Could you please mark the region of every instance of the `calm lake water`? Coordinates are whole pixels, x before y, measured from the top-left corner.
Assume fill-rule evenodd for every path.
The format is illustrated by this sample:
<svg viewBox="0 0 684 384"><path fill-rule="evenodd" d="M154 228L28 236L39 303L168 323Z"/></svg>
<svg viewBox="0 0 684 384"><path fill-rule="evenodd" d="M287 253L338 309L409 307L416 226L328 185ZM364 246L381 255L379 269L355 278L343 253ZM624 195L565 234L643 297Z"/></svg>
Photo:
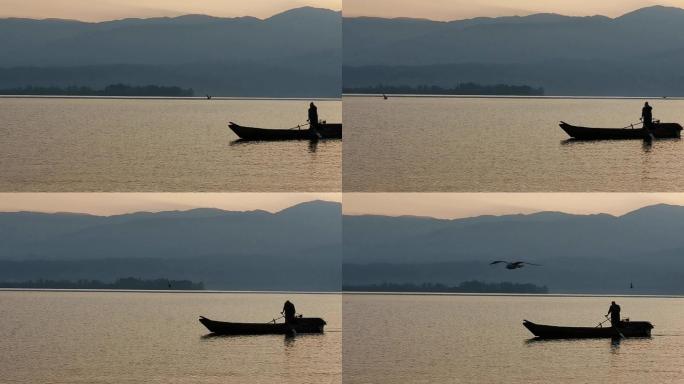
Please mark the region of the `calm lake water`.
<svg viewBox="0 0 684 384"><path fill-rule="evenodd" d="M113 292L4 292L0 293L0 380L4 383L281 383L341 383L341 295L325 294L266 294ZM297 305L297 311L309 316L319 316L329 322L323 335L299 335L293 338L279 336L206 337L208 332L197 320L199 315L222 320L265 322L277 316L287 298Z"/></svg>
<svg viewBox="0 0 684 384"><path fill-rule="evenodd" d="M343 188L347 191L470 191L512 192L535 191L684 191L684 173L682 169L684 142L672 139L655 141L652 146L646 146L640 141L605 141L583 142L571 141L558 125L561 120L577 125L618 128L639 121L644 100L604 99L434 98L430 97L391 97L387 100L377 97L344 97L345 136ZM654 108L654 118L684 124L684 100L650 100Z"/></svg>
<svg viewBox="0 0 684 384"><path fill-rule="evenodd" d="M287 129L307 121L308 100L176 100L172 99L0 98L0 191L193 191L339 191L341 187L342 140L322 141L314 145L308 142L235 142L239 138L227 127L229 120L243 125ZM317 101L320 118L332 122L341 122L341 102L333 100Z"/></svg>
<svg viewBox="0 0 684 384"><path fill-rule="evenodd" d="M684 299L662 298L614 298L622 307L623 316L636 320L649 320L655 325L652 338L627 339L614 344L611 340L557 341L529 341L532 336L522 325L523 318L538 323L593 326L603 319L612 298L602 297L544 297L425 295L355 295L345 294L343 300L344 314L343 383L625 383L667 383L682 382L684 375Z"/></svg>

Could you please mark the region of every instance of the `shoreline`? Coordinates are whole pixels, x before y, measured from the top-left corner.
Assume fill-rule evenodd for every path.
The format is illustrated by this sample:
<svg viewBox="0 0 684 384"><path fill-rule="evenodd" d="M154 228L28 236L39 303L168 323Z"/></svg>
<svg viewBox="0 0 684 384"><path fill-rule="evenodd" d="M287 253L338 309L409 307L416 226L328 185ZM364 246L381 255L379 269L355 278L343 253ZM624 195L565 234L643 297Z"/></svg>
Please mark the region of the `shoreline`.
<svg viewBox="0 0 684 384"><path fill-rule="evenodd" d="M144 290L110 289L60 289L38 288L0 288L0 292L80 292L87 293L102 292L135 293L188 293L211 294L223 294L227 293L232 294L304 294L329 295L342 294L342 291L282 291L238 290Z"/></svg>
<svg viewBox="0 0 684 384"><path fill-rule="evenodd" d="M23 288L0 288L0 292L52 292L109 293L160 293L164 294L175 293L218 294L281 294L304 295L343 295L378 296L444 296L487 297L525 297L574 298L581 297L594 298L610 297L633 298L663 298L684 299L684 294L632 294L618 293L614 294L606 293L549 293L545 294L535 293L467 293L445 292L384 292L362 291L293 291L273 290L275 291L261 290L137 290L115 289L71 289Z"/></svg>
<svg viewBox="0 0 684 384"><path fill-rule="evenodd" d="M665 97L661 96L571 96L551 95L539 96L517 95L440 95L418 94L385 94L388 98L443 98L466 99L528 99L553 100L557 99L562 100L644 100L644 99L665 101L670 100L684 100L684 96L669 96ZM343 93L341 98L350 97L356 97L360 98L364 97L371 98L382 98L384 94L370 94L348 93Z"/></svg>
<svg viewBox="0 0 684 384"><path fill-rule="evenodd" d="M104 100L180 100L203 101L226 100L266 101L308 101L312 100L317 101L341 101L341 97L313 97L309 98L303 97L249 97L227 96L214 96L210 99L203 97L196 96L190 97L175 97L153 96L86 96L64 95L0 95L0 99L81 99Z"/></svg>
<svg viewBox="0 0 684 384"><path fill-rule="evenodd" d="M525 293L462 293L440 292L367 292L343 291L342 295L365 295L369 296L373 295L382 296L380 295L395 296L463 296L486 297L541 297L570 298L585 297L590 298L594 297L598 298L607 297L638 298L667 298L684 299L684 294L680 295L672 294L630 294L618 293L616 294L602 293L593 294L589 293L549 293L545 294Z"/></svg>

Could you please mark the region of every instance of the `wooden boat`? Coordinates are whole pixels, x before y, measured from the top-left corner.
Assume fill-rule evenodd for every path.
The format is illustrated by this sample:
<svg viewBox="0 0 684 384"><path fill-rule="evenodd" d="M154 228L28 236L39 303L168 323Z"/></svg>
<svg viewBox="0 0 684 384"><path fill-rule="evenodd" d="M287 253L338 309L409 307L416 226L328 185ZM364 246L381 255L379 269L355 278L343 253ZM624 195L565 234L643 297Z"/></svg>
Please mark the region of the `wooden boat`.
<svg viewBox="0 0 684 384"><path fill-rule="evenodd" d="M605 140L628 139L644 139L646 132L643 128L593 128L574 126L561 121L560 126L568 135L576 139L583 140ZM683 127L677 123L665 123L655 122L649 130L654 138L679 138Z"/></svg>
<svg viewBox="0 0 684 384"><path fill-rule="evenodd" d="M199 321L211 332L215 334L226 335L256 335L279 334L290 335L300 333L322 333L326 324L324 320L320 318L297 318L293 324L279 323L241 323L214 321L200 315Z"/></svg>
<svg viewBox="0 0 684 384"><path fill-rule="evenodd" d="M644 321L623 321L618 329L611 327L570 327L543 325L524 320L523 325L533 334L538 338L549 339L569 339L592 338L636 337L650 337L653 326L650 322Z"/></svg>
<svg viewBox="0 0 684 384"><path fill-rule="evenodd" d="M342 124L326 123L321 123L316 130L306 128L284 129L271 129L248 127L242 126L230 121L229 127L237 136L244 140L278 141L283 140L307 140L330 139L342 139Z"/></svg>

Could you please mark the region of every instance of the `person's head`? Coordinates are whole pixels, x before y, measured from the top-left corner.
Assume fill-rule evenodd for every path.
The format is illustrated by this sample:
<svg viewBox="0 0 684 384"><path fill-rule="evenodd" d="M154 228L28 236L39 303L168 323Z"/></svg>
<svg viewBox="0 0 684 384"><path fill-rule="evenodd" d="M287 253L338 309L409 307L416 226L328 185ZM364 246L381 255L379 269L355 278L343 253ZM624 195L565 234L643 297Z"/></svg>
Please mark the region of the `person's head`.
<svg viewBox="0 0 684 384"><path fill-rule="evenodd" d="M650 105L649 104L648 102L645 102L645 105L646 107Z"/></svg>
<svg viewBox="0 0 684 384"><path fill-rule="evenodd" d="M310 102L310 107L313 107L314 105L314 103L312 102Z"/></svg>
<svg viewBox="0 0 684 384"><path fill-rule="evenodd" d="M611 305L615 305L616 304L614 300L613 302L612 300Z"/></svg>

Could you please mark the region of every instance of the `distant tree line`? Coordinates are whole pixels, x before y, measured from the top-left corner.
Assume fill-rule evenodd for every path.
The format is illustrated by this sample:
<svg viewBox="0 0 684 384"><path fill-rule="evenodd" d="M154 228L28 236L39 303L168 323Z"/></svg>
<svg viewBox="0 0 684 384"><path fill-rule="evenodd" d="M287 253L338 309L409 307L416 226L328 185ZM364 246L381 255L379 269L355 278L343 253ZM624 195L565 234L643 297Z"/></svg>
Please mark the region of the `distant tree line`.
<svg viewBox="0 0 684 384"><path fill-rule="evenodd" d="M528 96L544 96L544 88L536 88L525 85L508 85L504 84L490 85L483 85L471 82L467 83L461 83L451 88L446 88L434 85L422 85L416 86L402 85L396 86L379 84L375 86L361 87L345 87L342 93L371 94L404 94L427 95L505 95Z"/></svg>
<svg viewBox="0 0 684 384"><path fill-rule="evenodd" d="M204 286L203 282L196 283L188 280L176 280L162 279L146 280L130 277L117 279L114 283L108 283L96 280L78 280L74 281L64 280L43 280L43 279L19 282L0 282L0 288L22 288L45 289L116 289L139 290L204 290Z"/></svg>
<svg viewBox="0 0 684 384"><path fill-rule="evenodd" d="M421 284L405 283L388 283L364 285L347 285L343 286L343 291L358 292L424 292L447 293L523 293L544 294L549 292L547 286L539 286L529 283L513 283L509 282L493 283L482 282L476 280L463 282L457 286L449 286L438 283L425 283Z"/></svg>
<svg viewBox="0 0 684 384"><path fill-rule="evenodd" d="M62 96L127 96L131 97L140 96L186 97L192 97L194 93L193 89L186 89L175 86L159 86L155 85L135 86L120 84L111 84L100 90L82 86L75 86L61 87L53 86L43 87L27 86L22 88L4 89L0 90L0 94L5 95L39 95Z"/></svg>

